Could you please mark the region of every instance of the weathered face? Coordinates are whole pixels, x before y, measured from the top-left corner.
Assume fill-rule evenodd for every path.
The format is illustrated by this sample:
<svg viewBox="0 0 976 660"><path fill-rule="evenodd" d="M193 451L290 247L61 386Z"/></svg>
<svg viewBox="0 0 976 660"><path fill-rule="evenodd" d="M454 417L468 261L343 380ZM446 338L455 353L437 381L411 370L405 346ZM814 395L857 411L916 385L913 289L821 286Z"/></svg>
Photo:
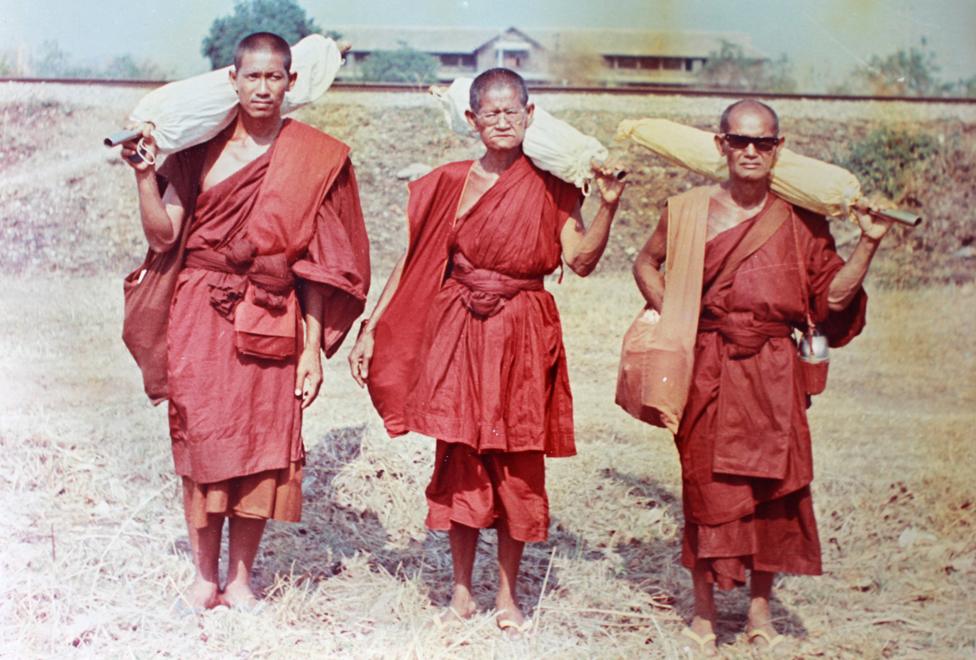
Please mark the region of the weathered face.
<svg viewBox="0 0 976 660"><path fill-rule="evenodd" d="M783 145L783 138L777 136L774 118L760 108L746 106L734 110L729 118L729 128L725 134L716 136L716 144L720 153L727 159L730 180L754 181L767 180ZM751 142L747 138L758 138Z"/></svg>
<svg viewBox="0 0 976 660"><path fill-rule="evenodd" d="M230 76L238 97L242 111L254 118L263 118L279 116L285 93L292 88L297 77L295 73L290 74L285 68L284 57L267 49L244 52L239 70L231 70Z"/></svg>
<svg viewBox="0 0 976 660"><path fill-rule="evenodd" d="M479 134L486 147L491 150L505 151L520 147L524 139L525 131L531 123L534 109L533 103L522 106L518 90L509 85L489 87L481 96L481 103L476 113L469 110L465 114L469 123Z"/></svg>

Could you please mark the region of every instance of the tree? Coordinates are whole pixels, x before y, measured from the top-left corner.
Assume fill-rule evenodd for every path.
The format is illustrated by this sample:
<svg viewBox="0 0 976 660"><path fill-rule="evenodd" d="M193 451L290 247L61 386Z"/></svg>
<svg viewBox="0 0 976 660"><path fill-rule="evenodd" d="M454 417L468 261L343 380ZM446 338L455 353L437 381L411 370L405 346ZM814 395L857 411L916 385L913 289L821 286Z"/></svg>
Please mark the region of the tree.
<svg viewBox="0 0 976 660"><path fill-rule="evenodd" d="M959 96L971 98L976 96L976 76L973 76L967 79L959 80L954 87L954 94Z"/></svg>
<svg viewBox="0 0 976 660"><path fill-rule="evenodd" d="M436 82L439 65L439 60L433 56L409 47L402 41L398 50L373 51L363 63L361 76L364 81L379 82L407 82L421 84Z"/></svg>
<svg viewBox="0 0 976 660"><path fill-rule="evenodd" d="M933 52L913 47L908 50L901 49L883 58L874 54L866 64L855 69L841 89L855 93L877 96L940 96L950 91L952 86L943 82L938 78L939 67ZM926 43L923 38L922 48Z"/></svg>
<svg viewBox="0 0 976 660"><path fill-rule="evenodd" d="M698 75L698 82L702 87L738 91L760 91L786 93L795 91L796 83L792 76L792 67L785 53L776 61L746 56L740 45L723 40L719 51L710 53L707 60Z"/></svg>
<svg viewBox="0 0 976 660"><path fill-rule="evenodd" d="M128 80L163 80L167 77L165 72L149 60L137 61L129 54L114 57L104 71L104 76L111 79Z"/></svg>
<svg viewBox="0 0 976 660"><path fill-rule="evenodd" d="M321 28L312 19L307 16L305 10L294 0L237 0L233 14L215 19L201 46L201 53L210 60L213 70L232 64L235 47L240 40L251 33L265 31L277 34L291 44L310 34L321 32Z"/></svg>
<svg viewBox="0 0 976 660"><path fill-rule="evenodd" d="M61 49L56 41L48 40L41 44L38 55L33 60L33 68L35 76L51 78L84 78L97 76L96 72L89 67L82 67L71 64L71 58L67 52Z"/></svg>

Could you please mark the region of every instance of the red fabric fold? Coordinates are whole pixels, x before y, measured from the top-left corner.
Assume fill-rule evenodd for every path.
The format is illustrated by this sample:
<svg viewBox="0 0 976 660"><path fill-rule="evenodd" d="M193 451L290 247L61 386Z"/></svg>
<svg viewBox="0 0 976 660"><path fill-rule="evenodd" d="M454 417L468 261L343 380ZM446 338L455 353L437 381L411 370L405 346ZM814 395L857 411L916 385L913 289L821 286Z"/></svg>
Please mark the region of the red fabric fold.
<svg viewBox="0 0 976 660"><path fill-rule="evenodd" d="M537 169L525 156L514 163L462 218L455 217L471 161L446 165L411 184L408 211L410 239L405 267L396 293L377 324L369 382L370 394L391 435L412 430L447 441L464 443L480 451L544 451L552 457L575 454L572 425L572 400L558 314L552 297L536 284L518 286L521 290L491 315L472 313L471 289L450 273L448 265L455 254L460 255L460 279L475 271L492 271L495 275L477 275L482 288L486 278L499 281L536 280L558 268L561 258L560 231L579 201L577 189Z"/></svg>
<svg viewBox="0 0 976 660"><path fill-rule="evenodd" d="M725 258L756 219L751 219L715 236L706 244L702 314L705 321L696 341L694 382L676 440L681 461L686 525L684 562L690 567L700 560L716 560L713 577L722 584L737 581L747 568L800 573L819 572L820 551L808 488L813 476L812 448L796 348L785 328L805 326L806 298L817 321L831 323L834 341L847 342L863 329L866 298L862 290L849 308L838 314L827 313L826 298L830 282L844 263L836 253L825 219L790 207L800 222L785 222L760 249L740 264L734 279L719 291L711 286ZM774 526L762 522L762 511L782 507L791 496L794 514L777 513ZM757 560L756 549L783 556L781 561ZM808 290L804 288L797 265L802 262L807 269ZM797 260L797 245L803 258Z"/></svg>
<svg viewBox="0 0 976 660"><path fill-rule="evenodd" d="M176 472L202 485L269 470L282 469L303 460L300 401L293 395L301 328L295 291L291 287L295 263L305 263L326 296L325 317L333 326L325 347L333 352L362 308L370 276L365 230L358 204L345 198L356 193L347 146L322 132L288 119L269 151L197 197L186 243L188 254L223 254L227 272L194 266L192 259L180 274L172 302L167 337L170 425ZM234 291L250 279L258 280L264 287L247 287L244 300L235 303L247 306L246 323L233 323L210 304L210 291ZM172 156L170 160L206 157L206 150ZM347 249L357 254L334 255L334 251ZM335 217L335 208L349 213L341 218ZM339 234L347 237L342 243L331 240ZM188 182L173 180L178 190ZM330 294L339 304L328 307ZM199 171L199 167L183 167L178 170ZM236 266L225 261L228 254Z"/></svg>
<svg viewBox="0 0 976 660"><path fill-rule="evenodd" d="M542 277L526 278L514 278L493 270L476 268L462 253L456 252L453 259L451 277L467 289L461 295L462 304L475 316L486 318L497 314L506 302L522 291L539 291L544 289Z"/></svg>

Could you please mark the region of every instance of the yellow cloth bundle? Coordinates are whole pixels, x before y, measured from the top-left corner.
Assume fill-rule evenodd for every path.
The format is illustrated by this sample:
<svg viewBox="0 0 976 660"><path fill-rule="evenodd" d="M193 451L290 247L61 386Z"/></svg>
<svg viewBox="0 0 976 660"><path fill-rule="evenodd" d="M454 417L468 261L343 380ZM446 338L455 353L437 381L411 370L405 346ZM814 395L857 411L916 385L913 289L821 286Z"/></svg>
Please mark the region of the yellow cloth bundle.
<svg viewBox="0 0 976 660"><path fill-rule="evenodd" d="M844 168L798 154L783 147L772 174L771 189L790 203L829 217L847 217L854 220L853 207L861 202L861 189L857 178ZM717 152L712 133L664 119L648 118L637 120L624 120L618 125L616 140L629 138L673 163L715 180L725 180L728 175L725 159Z"/></svg>

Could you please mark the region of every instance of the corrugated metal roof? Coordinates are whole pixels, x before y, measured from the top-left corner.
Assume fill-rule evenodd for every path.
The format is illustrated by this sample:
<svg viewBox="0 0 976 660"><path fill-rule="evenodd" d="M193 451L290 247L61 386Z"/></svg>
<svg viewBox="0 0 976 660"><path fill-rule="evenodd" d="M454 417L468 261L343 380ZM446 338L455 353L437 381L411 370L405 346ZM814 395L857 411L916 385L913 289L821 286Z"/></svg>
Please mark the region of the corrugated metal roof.
<svg viewBox="0 0 976 660"><path fill-rule="evenodd" d="M503 31L495 28L433 27L354 26L328 28L339 32L342 39L351 43L353 52L369 52L379 50L397 50L403 43L414 49L432 53L473 53L482 45L498 36Z"/></svg>
<svg viewBox="0 0 976 660"><path fill-rule="evenodd" d="M764 54L752 46L750 36L743 33L723 32L655 31L620 29L549 29L543 30L533 30L529 33L535 38L550 52L556 52L575 49L593 52L603 55L683 57L704 57L721 49L722 42L726 41L741 47L746 57L765 58Z"/></svg>
<svg viewBox="0 0 976 660"><path fill-rule="evenodd" d="M344 39L352 43L354 52L397 49L403 44L418 50L433 53L472 53L488 42L512 30L537 42L549 52L572 51L594 52L603 55L685 57L704 57L720 49L724 40L740 46L747 57L762 58L767 56L752 46L750 36L744 33L726 32L656 31L621 29L531 29L511 28L356 26L334 26Z"/></svg>

